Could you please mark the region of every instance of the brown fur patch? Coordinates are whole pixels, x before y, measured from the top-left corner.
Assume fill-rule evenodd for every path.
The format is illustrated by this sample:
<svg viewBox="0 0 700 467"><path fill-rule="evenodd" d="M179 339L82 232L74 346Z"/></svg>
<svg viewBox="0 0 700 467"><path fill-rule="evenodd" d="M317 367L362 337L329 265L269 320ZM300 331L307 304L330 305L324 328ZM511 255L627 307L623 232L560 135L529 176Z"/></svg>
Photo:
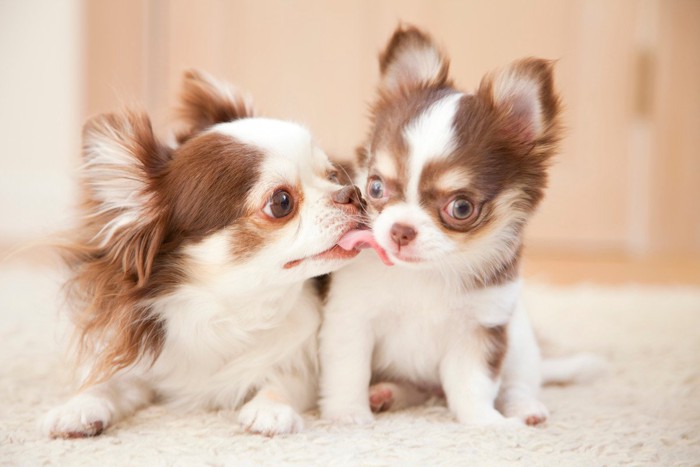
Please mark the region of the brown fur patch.
<svg viewBox="0 0 700 467"><path fill-rule="evenodd" d="M248 195L259 178L259 166L265 156L257 149L237 141L229 136L214 132L202 134L190 139L178 149L171 165L159 188L169 205L169 240L182 237L196 241L231 224L238 219L249 214L246 203Z"/></svg>
<svg viewBox="0 0 700 467"><path fill-rule="evenodd" d="M503 325L491 327L481 327L479 330L479 335L486 350L486 362L490 371L491 376L494 380L499 376L503 361L507 350L508 344L507 326Z"/></svg>
<svg viewBox="0 0 700 467"><path fill-rule="evenodd" d="M319 297L325 305L332 279L332 274L327 274L313 278L313 284Z"/></svg>

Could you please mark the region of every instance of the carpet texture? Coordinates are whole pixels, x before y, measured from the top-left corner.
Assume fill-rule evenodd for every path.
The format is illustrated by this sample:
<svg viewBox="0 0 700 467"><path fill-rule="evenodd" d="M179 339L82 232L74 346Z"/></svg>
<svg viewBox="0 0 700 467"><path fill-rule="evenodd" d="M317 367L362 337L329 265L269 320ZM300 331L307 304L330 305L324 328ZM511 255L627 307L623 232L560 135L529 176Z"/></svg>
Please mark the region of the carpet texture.
<svg viewBox="0 0 700 467"><path fill-rule="evenodd" d="M66 399L73 391L59 345L59 278L47 269L0 264L0 464L5 465L374 465L700 465L700 289L632 286L609 288L586 285L562 288L526 283L526 300L537 331L559 352L590 351L609 359L611 370L590 383L544 388L542 397L552 413L548 422L539 428L483 429L458 426L444 406L434 403L403 412L380 415L371 427L336 426L319 420L316 414L306 414L306 430L300 434L271 438L243 433L235 424L235 414L226 411L182 416L155 405L116 425L97 438L78 440L47 440L38 433L37 422L48 409Z"/></svg>

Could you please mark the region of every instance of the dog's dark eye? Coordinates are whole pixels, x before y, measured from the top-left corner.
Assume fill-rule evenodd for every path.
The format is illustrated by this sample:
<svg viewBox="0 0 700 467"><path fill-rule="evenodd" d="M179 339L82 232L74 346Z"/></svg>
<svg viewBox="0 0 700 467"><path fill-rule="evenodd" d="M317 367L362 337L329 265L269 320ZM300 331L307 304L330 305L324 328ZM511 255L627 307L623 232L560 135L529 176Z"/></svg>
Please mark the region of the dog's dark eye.
<svg viewBox="0 0 700 467"><path fill-rule="evenodd" d="M381 199L384 195L384 185L381 179L375 178L371 178L368 183L368 192L369 196L375 199Z"/></svg>
<svg viewBox="0 0 700 467"><path fill-rule="evenodd" d="M459 230L463 230L471 225L478 214L478 210L472 202L467 198L463 196L456 196L450 199L442 208L440 211L440 216L447 227Z"/></svg>
<svg viewBox="0 0 700 467"><path fill-rule="evenodd" d="M473 212L474 209L472 204L467 199L463 198L456 198L448 204L448 214L455 219L460 220L464 220L469 218Z"/></svg>
<svg viewBox="0 0 700 467"><path fill-rule="evenodd" d="M263 210L268 216L275 218L281 218L285 217L291 213L294 207L293 197L285 190L281 189L274 192L270 199Z"/></svg>
<svg viewBox="0 0 700 467"><path fill-rule="evenodd" d="M339 184L338 172L336 171L331 171L328 175L328 180L334 183Z"/></svg>

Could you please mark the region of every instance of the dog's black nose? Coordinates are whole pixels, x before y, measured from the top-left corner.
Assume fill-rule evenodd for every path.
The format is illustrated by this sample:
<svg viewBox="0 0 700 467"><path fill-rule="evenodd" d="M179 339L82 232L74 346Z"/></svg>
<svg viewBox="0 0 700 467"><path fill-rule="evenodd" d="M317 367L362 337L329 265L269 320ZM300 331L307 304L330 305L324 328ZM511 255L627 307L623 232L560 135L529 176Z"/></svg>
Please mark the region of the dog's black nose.
<svg viewBox="0 0 700 467"><path fill-rule="evenodd" d="M404 246L410 243L416 237L417 233L413 227L398 223L395 223L390 230L391 237L394 242L400 247Z"/></svg>
<svg viewBox="0 0 700 467"><path fill-rule="evenodd" d="M364 206L365 202L362 198L358 188L353 185L348 185L333 193L332 198L333 202L337 204L344 205L351 205L358 209L360 209Z"/></svg>

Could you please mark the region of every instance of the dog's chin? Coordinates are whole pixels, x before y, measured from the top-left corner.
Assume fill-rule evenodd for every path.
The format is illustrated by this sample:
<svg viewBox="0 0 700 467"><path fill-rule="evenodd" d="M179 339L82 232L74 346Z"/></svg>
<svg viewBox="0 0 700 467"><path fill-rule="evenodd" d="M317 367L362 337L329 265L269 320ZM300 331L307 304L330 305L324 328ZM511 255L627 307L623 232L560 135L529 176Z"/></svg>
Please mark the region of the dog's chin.
<svg viewBox="0 0 700 467"><path fill-rule="evenodd" d="M413 269L432 269L438 267L441 263L450 262L450 257L439 252L420 251L410 250L401 250L396 248L394 244L385 248L386 254L390 261L396 265Z"/></svg>
<svg viewBox="0 0 700 467"><path fill-rule="evenodd" d="M389 257L393 264L400 266L417 269L424 269L432 267L434 261L426 259L420 256L413 254L406 254L399 252L388 252L387 256Z"/></svg>
<svg viewBox="0 0 700 467"><path fill-rule="evenodd" d="M321 271L320 274L331 272L341 266L346 261L353 258L359 254L360 250L356 249L346 250L342 248L336 243L333 246L316 254L287 262L283 266L284 269L291 269L296 268L302 264L308 268Z"/></svg>

